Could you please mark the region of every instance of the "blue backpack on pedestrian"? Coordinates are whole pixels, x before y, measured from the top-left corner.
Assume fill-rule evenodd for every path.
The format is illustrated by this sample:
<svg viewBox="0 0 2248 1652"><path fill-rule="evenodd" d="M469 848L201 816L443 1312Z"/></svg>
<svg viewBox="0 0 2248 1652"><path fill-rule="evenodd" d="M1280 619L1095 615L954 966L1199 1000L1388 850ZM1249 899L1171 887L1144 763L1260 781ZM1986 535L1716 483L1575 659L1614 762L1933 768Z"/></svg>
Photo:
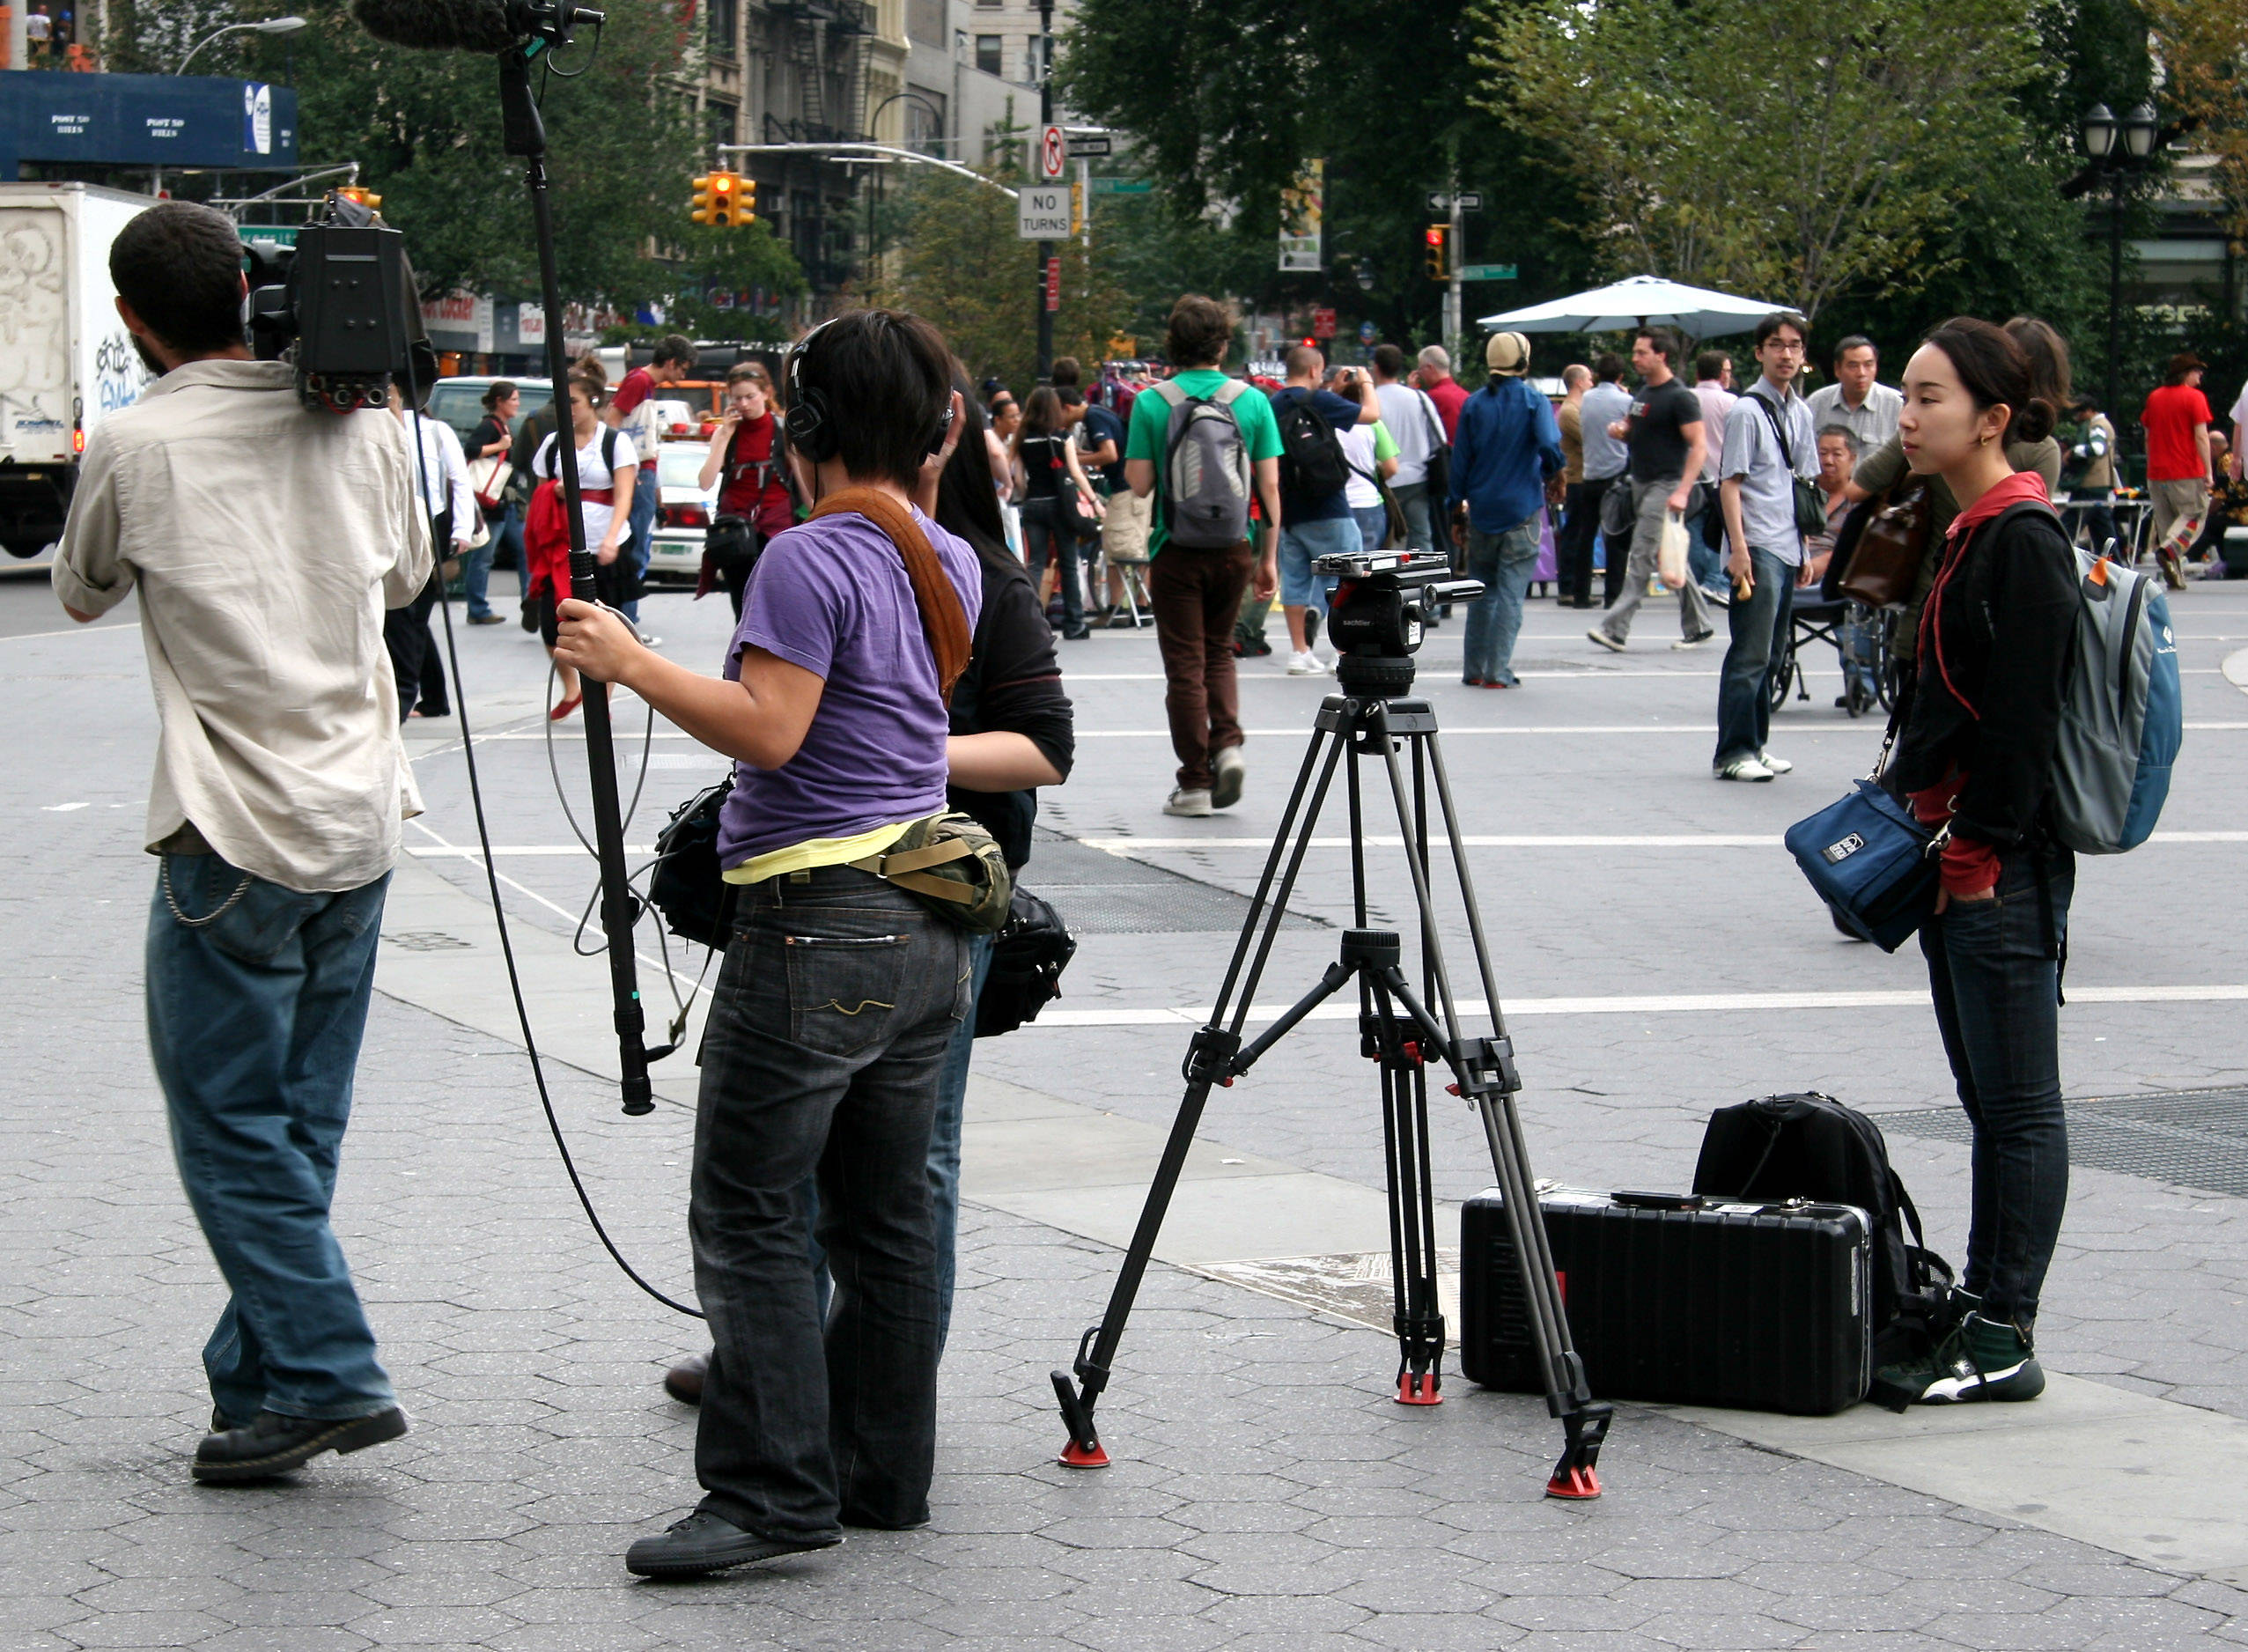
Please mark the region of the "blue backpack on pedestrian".
<svg viewBox="0 0 2248 1652"><path fill-rule="evenodd" d="M2183 741L2182 690L2174 635L2165 595L2154 578L2080 549L2076 655L2064 690L2052 796L2053 820L2059 840L2078 853L2112 854L2135 848L2151 835L2167 797L2174 763Z"/></svg>

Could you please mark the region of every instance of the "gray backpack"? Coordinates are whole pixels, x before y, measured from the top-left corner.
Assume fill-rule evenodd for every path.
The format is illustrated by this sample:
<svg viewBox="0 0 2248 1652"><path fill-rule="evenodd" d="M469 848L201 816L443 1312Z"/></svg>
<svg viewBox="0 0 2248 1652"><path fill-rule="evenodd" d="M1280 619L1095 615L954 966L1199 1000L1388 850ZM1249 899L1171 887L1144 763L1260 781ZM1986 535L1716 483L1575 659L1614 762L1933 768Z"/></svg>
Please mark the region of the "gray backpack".
<svg viewBox="0 0 2248 1652"><path fill-rule="evenodd" d="M1229 379L1207 399L1190 396L1173 381L1155 385L1152 391L1169 406L1161 509L1169 542L1190 548L1225 548L1247 541L1251 462L1230 405L1248 388L1242 380Z"/></svg>

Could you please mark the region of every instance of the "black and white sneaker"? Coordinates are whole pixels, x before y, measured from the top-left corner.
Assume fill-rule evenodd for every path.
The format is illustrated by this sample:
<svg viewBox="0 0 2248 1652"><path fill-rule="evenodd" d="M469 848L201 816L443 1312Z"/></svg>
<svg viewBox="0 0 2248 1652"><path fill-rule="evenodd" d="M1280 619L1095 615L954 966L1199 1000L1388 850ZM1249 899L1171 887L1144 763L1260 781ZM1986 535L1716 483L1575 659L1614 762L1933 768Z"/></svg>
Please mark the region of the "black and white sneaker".
<svg viewBox="0 0 2248 1652"><path fill-rule="evenodd" d="M1918 1404L2027 1401L2040 1396L2046 1383L2030 1338L2011 1323L1986 1319L1979 1313L1970 1314L1938 1346L1932 1361L1932 1379L1919 1396Z"/></svg>

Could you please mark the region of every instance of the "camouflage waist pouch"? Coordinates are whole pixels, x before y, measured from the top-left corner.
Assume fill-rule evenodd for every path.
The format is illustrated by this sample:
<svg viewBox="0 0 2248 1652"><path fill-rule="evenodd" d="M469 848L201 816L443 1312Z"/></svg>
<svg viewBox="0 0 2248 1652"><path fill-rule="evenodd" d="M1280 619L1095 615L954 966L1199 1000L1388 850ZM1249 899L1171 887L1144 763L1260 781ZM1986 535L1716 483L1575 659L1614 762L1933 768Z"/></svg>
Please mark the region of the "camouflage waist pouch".
<svg viewBox="0 0 2248 1652"><path fill-rule="evenodd" d="M999 845L981 824L965 814L944 813L912 822L883 852L848 863L904 889L933 911L971 933L995 934L1008 922L1013 880Z"/></svg>

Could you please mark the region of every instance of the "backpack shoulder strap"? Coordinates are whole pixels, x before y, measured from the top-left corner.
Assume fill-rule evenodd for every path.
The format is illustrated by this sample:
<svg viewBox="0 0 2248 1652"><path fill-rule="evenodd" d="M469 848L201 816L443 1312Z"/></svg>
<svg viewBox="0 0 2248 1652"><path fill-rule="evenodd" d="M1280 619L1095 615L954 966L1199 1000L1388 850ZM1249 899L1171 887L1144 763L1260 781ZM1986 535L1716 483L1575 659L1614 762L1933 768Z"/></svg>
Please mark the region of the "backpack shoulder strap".
<svg viewBox="0 0 2248 1652"><path fill-rule="evenodd" d="M1153 392L1158 398L1175 409L1184 405L1189 399L1183 388L1171 380L1165 380L1153 386Z"/></svg>
<svg viewBox="0 0 2248 1652"><path fill-rule="evenodd" d="M1743 393L1760 406L1772 426L1776 439L1779 445L1784 465L1791 476L1795 474L1794 461L1782 422L1777 409L1768 397L1755 394L1752 390Z"/></svg>
<svg viewBox="0 0 2248 1652"><path fill-rule="evenodd" d="M604 467L612 473L612 480L615 470L615 455L618 431L613 427L605 427L601 439L601 452Z"/></svg>
<svg viewBox="0 0 2248 1652"><path fill-rule="evenodd" d="M1244 381L1228 378L1213 394L1211 399L1221 406L1230 408L1231 404L1243 393L1247 387Z"/></svg>

